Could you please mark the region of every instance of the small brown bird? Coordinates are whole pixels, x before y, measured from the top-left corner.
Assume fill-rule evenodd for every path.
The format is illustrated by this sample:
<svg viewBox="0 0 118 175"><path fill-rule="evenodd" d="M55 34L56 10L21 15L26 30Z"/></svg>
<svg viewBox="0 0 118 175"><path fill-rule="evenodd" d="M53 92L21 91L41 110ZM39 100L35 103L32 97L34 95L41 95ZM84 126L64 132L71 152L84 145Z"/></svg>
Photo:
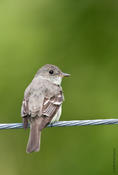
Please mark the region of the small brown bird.
<svg viewBox="0 0 118 175"><path fill-rule="evenodd" d="M26 150L27 153L36 152L40 151L40 141L41 133L42 129L46 127L49 123L53 123L59 120L61 114L62 106L62 105L64 98L62 90L61 83L63 77L68 77L69 75L70 74L63 73L57 66L49 64L47 64L40 68L34 77L32 81L26 89L24 95L24 99L22 103L21 113L23 120L23 125L25 130L28 126L28 120L30 123L30 133L28 142Z"/></svg>

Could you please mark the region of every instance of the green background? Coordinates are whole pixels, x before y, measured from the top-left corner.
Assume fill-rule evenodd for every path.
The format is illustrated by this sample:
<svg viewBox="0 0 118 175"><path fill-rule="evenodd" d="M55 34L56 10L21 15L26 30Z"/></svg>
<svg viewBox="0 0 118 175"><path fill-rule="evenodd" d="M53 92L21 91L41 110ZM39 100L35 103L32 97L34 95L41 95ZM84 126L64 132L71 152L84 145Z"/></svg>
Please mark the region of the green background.
<svg viewBox="0 0 118 175"><path fill-rule="evenodd" d="M32 79L37 70L43 65L49 63L59 66L63 71L71 74L71 77L63 80L63 86L65 97L65 101L63 105L63 113L60 120L70 120L112 118L118 118L118 2L110 0L77 0L58 0L8 0L1 0L0 3L0 123L10 123L21 122L20 111L23 94L25 89ZM85 126L77 127L47 128L42 132L41 149L40 153L26 154L25 150L28 138L29 128L26 132L22 129L10 130L0 130L0 173L6 175L38 175L42 174L51 175L70 175L74 174L87 175L111 175L113 172L113 150L115 147L116 153L116 165L116 175L118 171L118 125L110 125L108 126Z"/></svg>

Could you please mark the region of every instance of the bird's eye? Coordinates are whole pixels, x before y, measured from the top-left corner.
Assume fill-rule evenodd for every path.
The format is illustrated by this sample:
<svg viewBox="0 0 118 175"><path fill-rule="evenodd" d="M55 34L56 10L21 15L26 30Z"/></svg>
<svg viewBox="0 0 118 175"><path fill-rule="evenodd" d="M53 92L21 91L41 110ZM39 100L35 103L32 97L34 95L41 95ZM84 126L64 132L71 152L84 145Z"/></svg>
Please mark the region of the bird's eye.
<svg viewBox="0 0 118 175"><path fill-rule="evenodd" d="M52 70L50 70L49 73L52 74L55 72Z"/></svg>

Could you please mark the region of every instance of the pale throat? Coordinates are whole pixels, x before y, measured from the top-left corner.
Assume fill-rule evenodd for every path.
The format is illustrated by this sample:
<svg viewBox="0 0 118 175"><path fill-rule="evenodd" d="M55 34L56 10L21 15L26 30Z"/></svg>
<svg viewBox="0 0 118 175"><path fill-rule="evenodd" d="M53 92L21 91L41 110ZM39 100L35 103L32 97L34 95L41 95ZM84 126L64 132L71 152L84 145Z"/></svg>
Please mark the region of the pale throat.
<svg viewBox="0 0 118 175"><path fill-rule="evenodd" d="M62 79L62 77L53 77L55 76L49 77L45 77L40 75L39 77L42 79L48 80L49 81L57 85L61 85Z"/></svg>

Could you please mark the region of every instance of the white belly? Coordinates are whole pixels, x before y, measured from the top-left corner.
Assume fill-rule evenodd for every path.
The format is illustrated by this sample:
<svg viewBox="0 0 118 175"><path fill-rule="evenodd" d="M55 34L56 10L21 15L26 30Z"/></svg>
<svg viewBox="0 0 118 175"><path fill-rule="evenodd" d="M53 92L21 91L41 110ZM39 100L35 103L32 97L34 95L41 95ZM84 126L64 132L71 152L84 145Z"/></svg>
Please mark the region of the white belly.
<svg viewBox="0 0 118 175"><path fill-rule="evenodd" d="M62 111L62 107L61 105L58 111L53 118L50 123L53 123L59 121Z"/></svg>

